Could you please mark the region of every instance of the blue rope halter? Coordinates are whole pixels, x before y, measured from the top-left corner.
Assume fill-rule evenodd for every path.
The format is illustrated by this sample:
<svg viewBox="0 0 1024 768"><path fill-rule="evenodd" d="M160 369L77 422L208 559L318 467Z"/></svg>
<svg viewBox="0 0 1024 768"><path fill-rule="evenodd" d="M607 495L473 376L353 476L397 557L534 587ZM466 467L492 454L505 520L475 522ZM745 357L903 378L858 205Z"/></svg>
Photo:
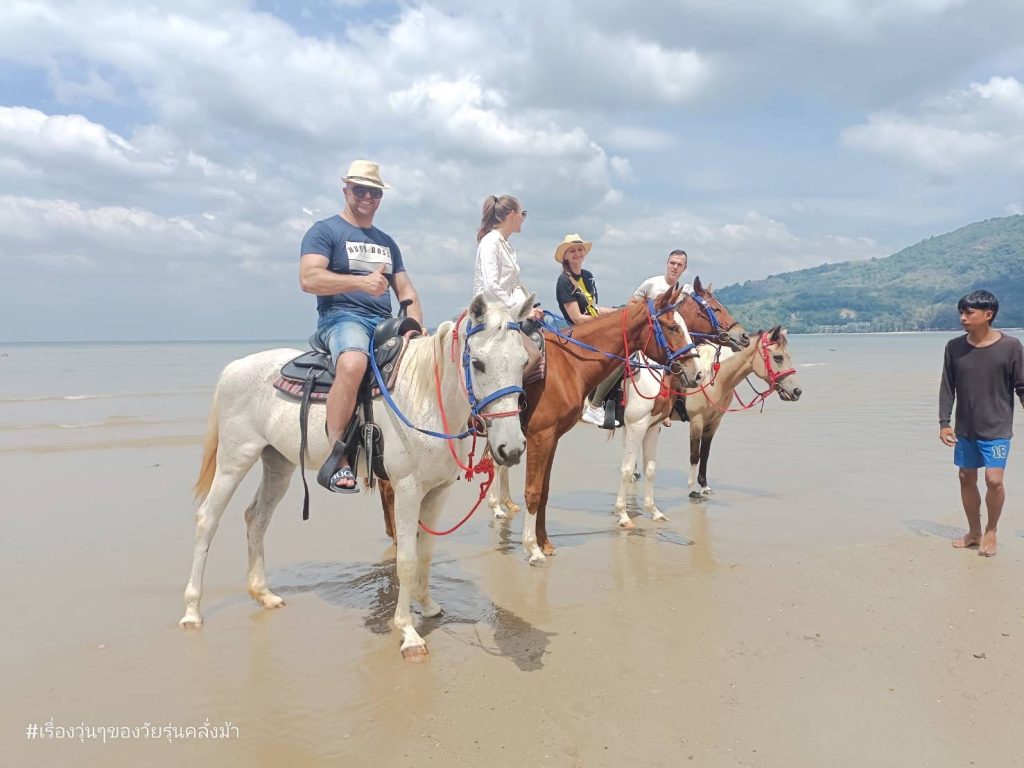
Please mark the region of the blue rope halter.
<svg viewBox="0 0 1024 768"><path fill-rule="evenodd" d="M482 409L497 399L510 394L517 394L525 395L525 390L520 386L513 386L502 388L480 400L476 398L472 388L471 365L469 337L484 330L486 326L482 323L472 327L468 318L462 358L467 395L471 409L470 427L459 434L448 434L425 429L415 426L402 412L393 399L375 359L375 344L371 336L369 352L369 361L378 387L382 396L389 407L407 427L423 434L441 439L461 439L480 432L476 425L487 418L487 414L482 413ZM521 330L518 322L508 322L505 327L510 330Z"/></svg>

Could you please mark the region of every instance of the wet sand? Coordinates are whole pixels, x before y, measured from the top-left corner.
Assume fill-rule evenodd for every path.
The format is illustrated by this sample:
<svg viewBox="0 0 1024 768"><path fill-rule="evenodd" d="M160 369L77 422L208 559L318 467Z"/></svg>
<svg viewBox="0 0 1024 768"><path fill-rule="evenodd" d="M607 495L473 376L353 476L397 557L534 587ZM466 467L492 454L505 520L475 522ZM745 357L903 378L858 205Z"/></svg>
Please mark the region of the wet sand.
<svg viewBox="0 0 1024 768"><path fill-rule="evenodd" d="M932 402L906 401L904 422L865 396L856 417L837 412L832 399L857 397L826 388L827 369L806 368L799 373L808 398L797 405L771 401L763 414L730 415L715 441L711 499L691 500L685 486L685 432L678 424L663 434L658 496L668 524L638 518L636 531L617 531L611 511L621 444L582 424L563 441L556 464L549 519L559 553L540 569L527 566L519 546L521 518L497 527L483 514L438 544L431 584L444 615L421 623L432 656L425 666L404 663L389 625L396 595L392 557L375 496L336 497L316 489L310 522L300 520L301 485L295 480L266 537L269 580L288 606L262 610L246 595L243 509L255 490L255 472L234 497L213 545L207 570L202 631L178 629L194 531L188 490L198 466L200 435L126 442L112 429L72 450L47 450L45 443L4 454L2 586L0 752L11 766L318 766L909 766L1024 765L1024 520L1012 458L998 558L953 550L948 541L963 530L954 472L931 427ZM26 727L52 719L56 725L235 725L239 737L214 741L27 739ZM445 517L456 519L476 493L461 482ZM513 471L513 489L522 488L522 468Z"/></svg>

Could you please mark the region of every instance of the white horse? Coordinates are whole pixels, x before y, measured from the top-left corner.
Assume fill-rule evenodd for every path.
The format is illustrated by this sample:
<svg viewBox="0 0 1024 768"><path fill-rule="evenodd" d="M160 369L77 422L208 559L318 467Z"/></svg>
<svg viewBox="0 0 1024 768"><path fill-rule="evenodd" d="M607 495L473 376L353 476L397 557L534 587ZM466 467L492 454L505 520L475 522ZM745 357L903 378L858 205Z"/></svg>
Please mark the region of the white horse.
<svg viewBox="0 0 1024 768"><path fill-rule="evenodd" d="M292 348L260 352L228 364L217 384L196 492L201 502L196 514L195 548L191 575L184 593L185 613L179 624L193 628L202 624L200 609L203 575L209 547L227 503L256 460L263 459L263 478L255 497L245 512L249 555L248 591L259 604L273 608L285 602L270 590L265 577L263 539L274 509L284 496L300 455L299 403L282 395L272 386L283 364L300 353ZM488 414L518 414L518 399L527 358L520 331L509 324L527 318L535 300L531 294L511 316L508 310L476 296L458 325L446 321L433 336L411 339L392 395L397 406L415 426L443 433L442 412L452 432L462 432L472 414L465 387L468 376L471 390L481 400L508 387L514 390L487 403L480 415L488 420L487 443L497 465L517 464L526 448L519 418L489 419ZM427 657L426 643L413 626L409 598L417 599L424 617L438 616L442 608L430 598L428 578L435 537L417 537L419 523L433 527L442 510L451 484L460 476L447 442L407 427L381 399L373 403L374 420L382 429L384 462L395 492L397 571L400 585L394 621L402 636L401 649L404 658L417 662ZM315 406L309 412L307 464L317 467L331 451L325 433L325 407ZM452 442L463 464L467 459L470 440ZM441 402L436 397L435 370L440 374ZM463 354L467 345L470 351L464 369Z"/></svg>
<svg viewBox="0 0 1024 768"><path fill-rule="evenodd" d="M785 400L797 401L802 393L793 371L785 330L776 327L759 335L756 342L738 352L708 344L698 346L701 356L700 367L706 380L711 379L711 368L716 361L722 365L709 384L688 390L685 401L690 428L691 462L689 485L692 490L698 479L698 460L705 472L712 439L724 415L731 406L735 387L751 373L762 379ZM664 419L672 414L676 397L656 398L661 389L661 373L642 367L635 379L635 386L625 383L627 398L624 416L624 446L619 490L613 509L619 516L619 525L624 528L635 527L626 510L625 498L633 482L638 450L643 447L644 509L655 521L668 519L656 506L654 495L658 439ZM712 493L701 473L702 494Z"/></svg>

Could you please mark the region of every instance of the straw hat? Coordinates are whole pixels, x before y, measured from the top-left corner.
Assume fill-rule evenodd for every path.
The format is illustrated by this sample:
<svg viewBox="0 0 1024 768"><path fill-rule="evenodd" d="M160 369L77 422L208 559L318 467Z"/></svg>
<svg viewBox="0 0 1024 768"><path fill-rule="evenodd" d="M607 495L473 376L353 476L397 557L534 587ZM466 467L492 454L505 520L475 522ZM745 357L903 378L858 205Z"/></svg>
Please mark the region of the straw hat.
<svg viewBox="0 0 1024 768"><path fill-rule="evenodd" d="M342 178L346 182L357 185L382 189L389 189L391 186L382 181L380 176L379 167L377 163L365 160L356 160L351 163L347 175Z"/></svg>
<svg viewBox="0 0 1024 768"><path fill-rule="evenodd" d="M584 241L581 235L577 234L567 234L563 239L556 249L554 256L556 262L561 263L564 261L564 253L570 246L577 245L583 245L585 253L585 255L590 253L593 243L589 241Z"/></svg>

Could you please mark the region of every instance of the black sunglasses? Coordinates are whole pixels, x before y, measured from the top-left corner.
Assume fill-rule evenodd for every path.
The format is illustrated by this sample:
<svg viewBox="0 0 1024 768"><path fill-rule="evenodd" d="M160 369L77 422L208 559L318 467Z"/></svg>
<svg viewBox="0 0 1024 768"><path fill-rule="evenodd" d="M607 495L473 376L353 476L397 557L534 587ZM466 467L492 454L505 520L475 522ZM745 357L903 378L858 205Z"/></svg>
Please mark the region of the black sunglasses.
<svg viewBox="0 0 1024 768"><path fill-rule="evenodd" d="M368 197L377 200L381 199L383 195L383 190L377 188L355 185L348 188L357 199L364 199Z"/></svg>
<svg viewBox="0 0 1024 768"><path fill-rule="evenodd" d="M526 210L522 210L521 213L522 218L525 219L527 216L527 212Z"/></svg>

